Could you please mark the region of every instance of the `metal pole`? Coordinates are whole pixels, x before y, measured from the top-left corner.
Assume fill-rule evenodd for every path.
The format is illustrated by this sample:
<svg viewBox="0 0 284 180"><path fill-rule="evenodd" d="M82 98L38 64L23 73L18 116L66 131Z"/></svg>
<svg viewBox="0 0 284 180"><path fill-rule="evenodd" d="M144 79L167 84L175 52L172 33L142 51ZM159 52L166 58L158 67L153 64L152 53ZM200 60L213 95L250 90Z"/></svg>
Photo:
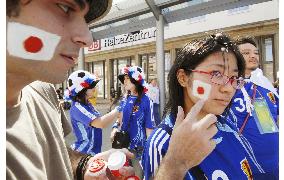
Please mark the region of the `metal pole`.
<svg viewBox="0 0 284 180"><path fill-rule="evenodd" d="M162 115L165 105L165 69L164 50L164 18L162 14L160 14L158 20L156 20L157 33L156 40L156 54L157 70L157 74L160 91L160 114Z"/></svg>
<svg viewBox="0 0 284 180"><path fill-rule="evenodd" d="M84 65L85 67L85 59L84 52L84 48L81 48L79 52L78 63L78 70L84 70L85 69Z"/></svg>

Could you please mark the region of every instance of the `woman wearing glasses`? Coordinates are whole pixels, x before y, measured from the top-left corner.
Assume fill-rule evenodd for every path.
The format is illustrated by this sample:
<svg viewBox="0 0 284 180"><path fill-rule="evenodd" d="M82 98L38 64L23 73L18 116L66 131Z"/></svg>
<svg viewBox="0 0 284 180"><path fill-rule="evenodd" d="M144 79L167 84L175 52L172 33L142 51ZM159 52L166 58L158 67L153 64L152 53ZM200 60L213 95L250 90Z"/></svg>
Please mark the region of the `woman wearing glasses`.
<svg viewBox="0 0 284 180"><path fill-rule="evenodd" d="M224 180L231 179L252 179L252 174L249 166L258 165L249 147L240 138L237 133L234 120L228 111L232 98L236 91L242 87L244 83L243 79L245 67L245 62L236 45L225 35L220 33L198 41L192 41L183 48L178 55L169 73L169 99L164 112L164 120L158 128L154 130L147 141L142 158L142 163L145 179L151 179L155 174L160 177L156 179L163 179L160 175L166 177L168 173L159 173L159 166L164 163L163 159L170 148L172 155L175 150L175 156L186 157L187 155L183 149L172 148L170 145L177 142L170 142L172 132L178 117L184 110L184 114L192 114L194 108L195 116L190 119L197 119L198 123L213 122L204 128L209 132L203 136L208 136L209 141L203 144L206 146L211 146L214 150L197 166L193 168L184 159L183 166L187 167L183 174L185 179L216 179L220 178ZM181 126L176 125L173 136L179 131L183 130ZM175 168L178 174L180 167L176 166L177 162L173 162L172 168ZM187 139L179 139L178 142L183 144ZM182 121L194 121L187 119L189 115ZM187 136L196 137L194 133ZM201 108L196 111L197 104ZM253 158L252 162L249 158ZM193 130L196 127L192 126Z"/></svg>

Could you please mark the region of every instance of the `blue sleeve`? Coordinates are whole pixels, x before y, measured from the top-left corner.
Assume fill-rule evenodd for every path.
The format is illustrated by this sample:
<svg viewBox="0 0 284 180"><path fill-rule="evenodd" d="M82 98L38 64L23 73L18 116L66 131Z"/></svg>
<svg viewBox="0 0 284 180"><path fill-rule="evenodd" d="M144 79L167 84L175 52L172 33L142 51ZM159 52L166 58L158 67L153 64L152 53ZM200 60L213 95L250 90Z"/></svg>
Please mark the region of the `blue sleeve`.
<svg viewBox="0 0 284 180"><path fill-rule="evenodd" d="M86 125L90 125L91 122L95 119L99 117L100 117L99 113L96 113L88 111L84 106L77 102L75 104L74 102L73 108L70 109L70 115L72 118L73 119L81 122Z"/></svg>
<svg viewBox="0 0 284 180"><path fill-rule="evenodd" d="M152 176L153 177L157 170L162 160L162 159L166 153L167 152L170 139L170 135L164 130L160 128L158 128L153 131L147 140L147 141L144 148L142 160L142 165L144 173L145 180L149 180Z"/></svg>
<svg viewBox="0 0 284 180"><path fill-rule="evenodd" d="M152 129L156 126L155 123L153 107L153 103L149 98L149 97L145 95L144 97L145 101L144 103L145 107L144 115L145 121L145 127L151 129Z"/></svg>

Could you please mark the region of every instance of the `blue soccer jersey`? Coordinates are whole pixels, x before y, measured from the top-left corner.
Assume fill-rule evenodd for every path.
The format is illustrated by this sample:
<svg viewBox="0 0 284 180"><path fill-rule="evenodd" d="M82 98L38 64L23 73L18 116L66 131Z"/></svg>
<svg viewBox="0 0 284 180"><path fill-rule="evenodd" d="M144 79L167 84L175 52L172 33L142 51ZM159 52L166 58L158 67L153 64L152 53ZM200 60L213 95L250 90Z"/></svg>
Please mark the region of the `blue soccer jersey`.
<svg viewBox="0 0 284 180"><path fill-rule="evenodd" d="M125 104L123 110L122 126L121 129L122 131L126 131L129 133L130 137L130 149L140 148L144 146L144 144L147 138L146 133L146 128L153 129L155 126L155 124L153 112L153 104L149 97L144 94L143 94L141 98L140 102L136 102L137 96L133 96L131 95L126 99Z"/></svg>
<svg viewBox="0 0 284 180"><path fill-rule="evenodd" d="M248 120L243 129L242 134L248 141L250 143L256 157L256 158L266 174L266 176L271 177L268 179L273 179L273 177L278 180L279 158L279 133L277 132L261 134L257 126L256 121L253 116L249 116ZM242 126L248 113L245 105L243 93L239 90L238 90L235 95L232 101L231 110L235 116L237 123L239 130ZM266 89L257 85L256 88L255 98L260 98L260 97L264 98L268 106L273 118L276 122L278 117L279 111L278 105L279 101L277 97L273 93ZM253 83L249 82L244 86L248 93L249 97L253 98ZM259 171L254 167L252 167L252 172L256 177Z"/></svg>
<svg viewBox="0 0 284 180"><path fill-rule="evenodd" d="M207 178L215 180L219 178L224 180L231 179L241 180L242 179L252 179L252 173L250 169L250 165L248 161L248 158L245 153L247 147L242 141L238 134L234 125L226 120L225 122L224 117L219 117L217 124L218 131L214 138L217 144L216 147L211 154L210 154L203 160L199 166L204 173ZM145 146L142 159L142 164L145 177L146 180L153 176L156 172L160 164L168 149L169 143L171 136L165 128L159 127L154 130L151 135L148 139ZM172 115L166 117L162 123L166 124L168 126L172 129L174 124L174 120ZM185 179L189 180L191 179L195 179L190 169L185 175Z"/></svg>
<svg viewBox="0 0 284 180"><path fill-rule="evenodd" d="M117 111L122 112L124 107L126 103L126 97L123 96L119 102L119 105L116 107Z"/></svg>
<svg viewBox="0 0 284 180"><path fill-rule="evenodd" d="M71 122L73 127L73 131L76 137L75 141L71 146L72 149L81 153L94 155L101 152L102 140L102 129L93 127L89 124L98 117L100 117L100 113L89 103L86 105L77 102L73 102L70 110L70 114Z"/></svg>

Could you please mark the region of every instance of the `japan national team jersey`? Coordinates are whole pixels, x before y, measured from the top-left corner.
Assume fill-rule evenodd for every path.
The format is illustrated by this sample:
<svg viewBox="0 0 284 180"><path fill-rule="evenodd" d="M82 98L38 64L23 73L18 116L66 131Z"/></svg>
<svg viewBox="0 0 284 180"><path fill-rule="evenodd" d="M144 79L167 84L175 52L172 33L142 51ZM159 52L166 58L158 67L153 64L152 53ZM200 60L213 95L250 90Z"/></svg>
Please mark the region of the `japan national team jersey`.
<svg viewBox="0 0 284 180"><path fill-rule="evenodd" d="M238 135L234 126L234 125L229 122L224 120L224 117L219 117L217 124L218 131L214 138L217 144L216 147L211 154L210 154L203 160L199 166L204 173L208 179L217 180L221 179L224 180L234 179L239 180L252 178L252 174L248 160L248 156L247 158L245 152L246 147ZM153 131L151 135L148 139L145 146L142 159L142 163L145 179L147 180L156 173L157 169L166 153L168 149L169 143L171 137L167 130L159 127ZM162 123L167 124L172 130L174 123L174 119L172 115L168 115ZM195 179L190 170L186 173L185 178L186 180Z"/></svg>
<svg viewBox="0 0 284 180"><path fill-rule="evenodd" d="M119 102L119 105L115 108L120 112L122 112L126 102L126 97L123 96Z"/></svg>
<svg viewBox="0 0 284 180"><path fill-rule="evenodd" d="M89 103L86 105L76 102L72 102L72 105L70 111L70 116L73 129L76 138L75 142L71 146L72 149L81 153L94 155L101 152L102 138L102 129L93 127L90 124L93 120L99 117L100 117L100 113Z"/></svg>
<svg viewBox="0 0 284 180"><path fill-rule="evenodd" d="M266 174L271 178L268 179L273 179L273 177L278 180L279 158L279 132L261 134L258 128L255 120L253 116L249 116L248 120L243 130L242 134L249 142L259 163L263 169ZM233 98L232 103L231 110L235 116L237 123L238 128L241 128L248 113L247 112L242 91L238 90ZM266 89L259 86L257 86L256 91L255 98L264 97L268 106L273 118L276 122L279 111L278 105L279 101L277 97L273 93ZM253 83L250 82L245 84L245 89L247 90L249 97L253 98ZM258 174L258 169L252 168L253 174Z"/></svg>
<svg viewBox="0 0 284 180"><path fill-rule="evenodd" d="M144 94L143 94L140 102L136 103L137 96L134 96L130 95L125 101L123 112L122 125L121 129L122 131L126 131L129 133L130 137L130 149L133 149L137 147L143 147L145 142L147 138L146 133L146 128L152 129L155 127L155 123L153 113L153 104L149 97Z"/></svg>

